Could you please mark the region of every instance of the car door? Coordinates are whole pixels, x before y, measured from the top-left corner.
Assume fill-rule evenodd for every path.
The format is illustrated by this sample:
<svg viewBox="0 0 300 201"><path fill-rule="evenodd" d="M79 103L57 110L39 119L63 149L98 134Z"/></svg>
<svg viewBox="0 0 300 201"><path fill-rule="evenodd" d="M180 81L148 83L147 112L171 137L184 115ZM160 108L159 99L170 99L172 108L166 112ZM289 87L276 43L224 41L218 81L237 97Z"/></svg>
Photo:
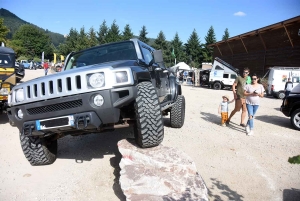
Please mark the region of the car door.
<svg viewBox="0 0 300 201"><path fill-rule="evenodd" d="M162 65L158 66L160 65L154 63L153 65L149 67L149 73L150 71L153 86L156 88L160 103L161 102L167 100L167 95L168 97L169 91L168 72L166 68ZM153 50L145 45L141 44L141 49L145 63L148 64L153 60L152 50L153 52Z"/></svg>

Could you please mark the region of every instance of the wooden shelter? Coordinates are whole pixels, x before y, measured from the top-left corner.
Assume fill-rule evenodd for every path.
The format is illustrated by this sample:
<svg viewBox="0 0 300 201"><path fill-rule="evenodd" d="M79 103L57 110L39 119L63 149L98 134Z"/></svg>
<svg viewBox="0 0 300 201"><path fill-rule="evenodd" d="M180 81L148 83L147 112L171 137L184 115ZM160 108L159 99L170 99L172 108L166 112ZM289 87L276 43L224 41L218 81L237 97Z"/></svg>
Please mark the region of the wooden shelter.
<svg viewBox="0 0 300 201"><path fill-rule="evenodd" d="M248 67L250 71L259 75L257 76L262 76L267 72L269 67L275 66L294 67L300 67L300 16L299 16L268 26L239 35L232 37L225 41L220 41L210 45L214 47L213 58L218 57L237 68L242 72L244 67Z"/></svg>

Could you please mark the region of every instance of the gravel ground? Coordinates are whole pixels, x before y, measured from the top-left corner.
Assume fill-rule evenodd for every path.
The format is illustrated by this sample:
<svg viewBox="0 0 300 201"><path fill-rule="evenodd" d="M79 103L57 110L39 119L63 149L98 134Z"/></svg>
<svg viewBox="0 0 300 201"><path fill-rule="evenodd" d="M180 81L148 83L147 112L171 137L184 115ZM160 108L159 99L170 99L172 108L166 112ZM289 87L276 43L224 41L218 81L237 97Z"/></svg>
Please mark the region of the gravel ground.
<svg viewBox="0 0 300 201"><path fill-rule="evenodd" d="M246 136L244 129L239 126L241 113L237 113L232 119L232 124L227 127L221 127L219 114L217 113L218 105L222 100L221 95L229 95L232 99L232 92L228 90L215 91L211 89L183 86L183 93L186 99L186 118L184 126L180 129L171 129L169 121L165 116L165 137L163 142L165 146L175 147L183 151L193 158L200 174L206 183L209 193L210 200L300 200L300 165L291 164L287 162L288 158L300 154L300 133L292 128L289 118L285 117L279 110L281 100L270 98L263 98L255 120L255 136ZM6 115L0 115L0 134L3 138L0 142L0 200L126 200L118 184L120 155L116 145L119 140L132 136L132 128L124 129L111 132L75 137L69 136L58 140L58 158L53 165L33 167L26 160L21 149L17 129L9 125ZM35 70L26 70L24 81L43 75L43 69ZM230 110L234 109L232 103Z"/></svg>

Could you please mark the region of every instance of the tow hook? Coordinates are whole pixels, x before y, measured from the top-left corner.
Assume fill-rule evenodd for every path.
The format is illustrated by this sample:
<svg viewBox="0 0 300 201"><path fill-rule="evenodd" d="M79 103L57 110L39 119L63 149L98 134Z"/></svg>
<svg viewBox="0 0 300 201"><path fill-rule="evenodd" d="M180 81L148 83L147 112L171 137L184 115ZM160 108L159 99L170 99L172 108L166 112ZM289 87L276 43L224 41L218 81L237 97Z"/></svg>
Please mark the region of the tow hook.
<svg viewBox="0 0 300 201"><path fill-rule="evenodd" d="M32 124L25 124L23 127L23 133L21 133L25 136L31 136L32 135L32 131L35 129L35 125L31 123Z"/></svg>
<svg viewBox="0 0 300 201"><path fill-rule="evenodd" d="M76 118L74 123L76 128L76 129L81 130L86 128L90 119L89 116L79 116L77 117Z"/></svg>

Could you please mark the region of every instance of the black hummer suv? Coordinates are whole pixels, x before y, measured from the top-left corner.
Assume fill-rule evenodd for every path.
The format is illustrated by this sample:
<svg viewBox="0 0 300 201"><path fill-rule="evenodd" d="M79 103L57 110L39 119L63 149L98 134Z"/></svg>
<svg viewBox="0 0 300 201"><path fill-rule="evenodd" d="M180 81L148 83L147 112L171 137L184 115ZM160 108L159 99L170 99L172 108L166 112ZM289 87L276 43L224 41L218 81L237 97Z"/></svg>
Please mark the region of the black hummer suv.
<svg viewBox="0 0 300 201"><path fill-rule="evenodd" d="M292 124L295 129L300 130L300 84L297 85L297 86L293 88L294 89L290 92L289 96L285 97L283 104L280 109L285 116L290 117L291 124Z"/></svg>
<svg viewBox="0 0 300 201"><path fill-rule="evenodd" d="M170 121L171 127L178 128L183 127L185 115L185 98L181 94L181 87L176 81L176 68L167 69L164 65L161 52L136 39L101 45L74 53L70 53L65 60L65 66L62 72L38 78L15 86L9 96L8 116L12 125L16 126L19 130L21 144L24 154L31 165L43 165L52 163L56 160L57 146L57 139L67 135L79 135L126 127L133 125L136 142L140 147L151 147L159 145L162 141L164 136L164 128L162 116L170 114Z"/></svg>

